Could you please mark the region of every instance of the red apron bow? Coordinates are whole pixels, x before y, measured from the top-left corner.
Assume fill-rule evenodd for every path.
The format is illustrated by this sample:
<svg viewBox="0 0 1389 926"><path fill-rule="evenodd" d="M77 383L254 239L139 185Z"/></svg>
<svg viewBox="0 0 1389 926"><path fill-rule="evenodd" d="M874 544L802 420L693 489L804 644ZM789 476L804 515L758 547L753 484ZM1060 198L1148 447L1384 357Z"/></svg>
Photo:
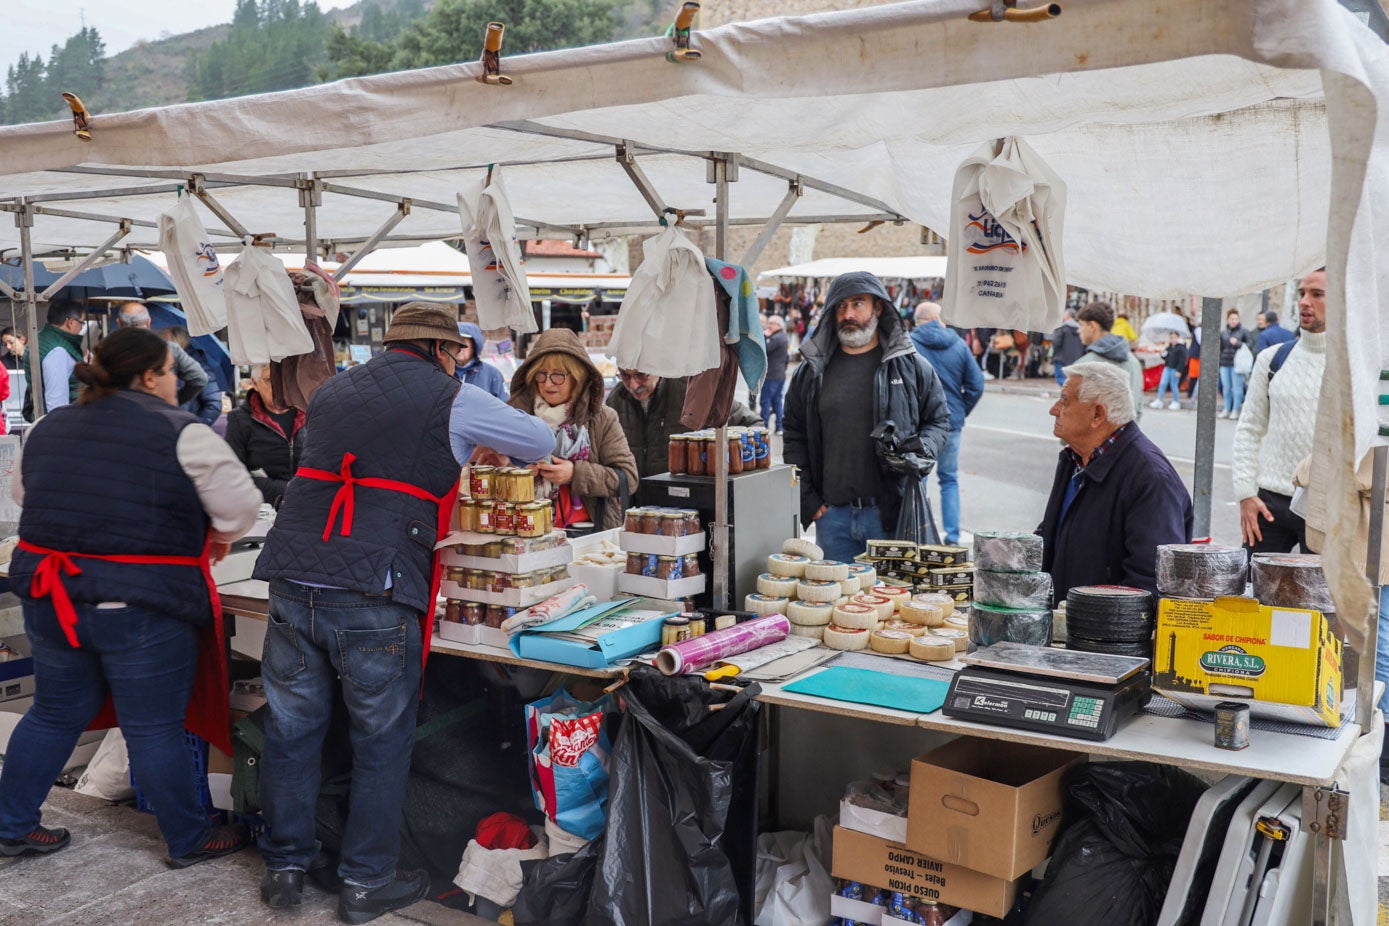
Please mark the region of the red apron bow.
<svg viewBox="0 0 1389 926"><path fill-rule="evenodd" d="M349 452L344 454L339 472L300 466L294 475L317 480L341 483L332 500L322 539L327 542L340 513L342 514L341 536L351 536L355 499L355 485L400 492L442 506L450 497L446 495L442 498L431 494L415 485L401 481L374 477L356 478L351 471L351 465L356 459L355 455Z"/></svg>

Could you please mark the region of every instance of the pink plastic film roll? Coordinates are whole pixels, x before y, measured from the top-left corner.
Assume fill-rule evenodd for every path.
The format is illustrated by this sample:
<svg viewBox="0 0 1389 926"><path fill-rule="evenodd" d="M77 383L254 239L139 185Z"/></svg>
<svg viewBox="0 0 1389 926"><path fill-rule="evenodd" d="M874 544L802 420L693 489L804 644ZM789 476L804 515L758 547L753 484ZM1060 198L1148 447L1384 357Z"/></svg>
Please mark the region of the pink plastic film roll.
<svg viewBox="0 0 1389 926"><path fill-rule="evenodd" d="M664 675L677 675L698 671L722 659L744 653L768 644L779 642L789 635L789 621L784 615L775 614L740 623L722 630L716 630L694 638L663 647L657 654L655 665Z"/></svg>

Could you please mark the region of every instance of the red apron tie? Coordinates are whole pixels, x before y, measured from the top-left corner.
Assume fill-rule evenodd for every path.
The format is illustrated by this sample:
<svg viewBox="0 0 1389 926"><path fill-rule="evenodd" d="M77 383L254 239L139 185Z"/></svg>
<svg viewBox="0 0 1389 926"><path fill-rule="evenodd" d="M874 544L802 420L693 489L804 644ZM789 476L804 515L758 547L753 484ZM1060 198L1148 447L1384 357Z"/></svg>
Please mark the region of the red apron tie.
<svg viewBox="0 0 1389 926"><path fill-rule="evenodd" d="M322 538L324 542L328 541L340 512L342 516L340 536L351 536L355 497L355 486L360 486L400 492L441 506L451 498L447 495L442 497L432 495L420 487L402 481L373 477L358 478L351 473L351 466L357 457L350 452L344 454L339 472L300 466L294 475L317 480L341 483L333 498Z"/></svg>

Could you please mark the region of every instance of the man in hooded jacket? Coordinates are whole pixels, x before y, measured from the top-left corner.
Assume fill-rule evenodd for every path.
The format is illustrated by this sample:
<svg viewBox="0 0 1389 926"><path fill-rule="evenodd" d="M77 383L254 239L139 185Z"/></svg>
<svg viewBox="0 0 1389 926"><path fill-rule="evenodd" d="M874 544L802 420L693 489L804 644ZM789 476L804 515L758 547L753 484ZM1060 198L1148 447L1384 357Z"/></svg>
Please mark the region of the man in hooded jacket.
<svg viewBox="0 0 1389 926"><path fill-rule="evenodd" d="M804 525L816 524L816 539L828 559L846 562L865 550L867 539L894 535L906 478L884 465L871 432L880 425L891 420L901 441L919 435L925 456L935 461L950 435L950 414L942 384L932 367L917 353L881 281L869 272L852 272L836 278L828 288L822 322L800 348L803 361L792 378L785 401L784 460L801 468L801 520Z"/></svg>
<svg viewBox="0 0 1389 926"><path fill-rule="evenodd" d="M1079 359L1084 354L1085 346L1080 337L1078 323L1072 310L1067 309L1064 314L1062 324L1054 330L1051 337L1053 354L1052 358L1054 374L1058 386L1064 386L1065 380L1064 368Z"/></svg>
<svg viewBox="0 0 1389 926"><path fill-rule="evenodd" d="M1132 352L1127 339L1119 334L1112 333L1116 318L1114 310L1107 302L1098 301L1090 303L1080 310L1078 317L1081 341L1086 347L1078 362L1106 362L1121 368L1129 377L1136 420L1142 416L1143 376L1142 365Z"/></svg>
<svg viewBox="0 0 1389 926"><path fill-rule="evenodd" d="M510 400L505 378L501 371L481 359L485 338L481 328L476 324L468 322L459 322L458 329L465 341L458 355L457 378L463 382L480 388L504 402Z"/></svg>

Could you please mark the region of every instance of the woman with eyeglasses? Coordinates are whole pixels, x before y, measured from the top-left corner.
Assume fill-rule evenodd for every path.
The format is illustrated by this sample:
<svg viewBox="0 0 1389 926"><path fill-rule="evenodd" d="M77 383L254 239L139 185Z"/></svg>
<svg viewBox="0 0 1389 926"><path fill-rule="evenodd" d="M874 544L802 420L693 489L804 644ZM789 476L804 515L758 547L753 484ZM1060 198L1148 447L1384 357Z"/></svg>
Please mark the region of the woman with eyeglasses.
<svg viewBox="0 0 1389 926"><path fill-rule="evenodd" d="M604 379L572 329L554 328L541 333L511 381L511 405L534 414L548 424L556 435L556 449L549 459L531 466L538 478L537 497L551 497L555 503L555 526L568 527L590 523L599 531L621 526L628 500L637 487L638 469L616 412L604 404Z"/></svg>
<svg viewBox="0 0 1389 926"><path fill-rule="evenodd" d="M201 804L185 726L224 750L230 749L225 643L210 565L255 523L262 496L228 445L194 415L175 406L178 384L168 343L146 328L123 328L98 343L91 363L77 363L73 373L84 386L76 403L49 412L30 432L11 494L22 507L18 546L9 569L13 590L21 599L35 667L36 699L13 734L0 777L0 856L49 853L69 844L67 830L40 826L40 806L83 730L95 719L110 727L118 716L135 777L149 796L174 869L237 851L250 842L246 825L213 826Z"/></svg>

